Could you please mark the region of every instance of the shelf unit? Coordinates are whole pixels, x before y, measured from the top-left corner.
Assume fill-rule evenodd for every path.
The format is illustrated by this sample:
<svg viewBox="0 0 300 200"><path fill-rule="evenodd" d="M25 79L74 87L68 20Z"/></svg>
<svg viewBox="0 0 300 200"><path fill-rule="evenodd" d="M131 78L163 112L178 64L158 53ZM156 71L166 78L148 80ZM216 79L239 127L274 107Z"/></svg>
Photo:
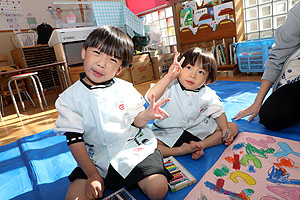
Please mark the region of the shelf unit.
<svg viewBox="0 0 300 200"><path fill-rule="evenodd" d="M204 48L210 50L215 45L221 44L225 43L225 49L226 63L228 64L222 65L218 65L218 70L232 70L234 75L239 73L238 64L230 64L229 55L229 45L233 43L233 38L235 38L235 43L244 40L245 36L244 37L243 15L243 6L241 1L237 1L237 5L234 0L229 1L219 0L223 3L232 2L233 4L233 9L227 14L234 17L234 22L228 19L222 20L214 31L208 24L203 24L199 26L195 35L193 33L189 28L185 28L180 31L180 12L183 8L183 3L176 3L174 7L175 13L175 17L177 28L176 27L178 46L180 53L192 47L199 47ZM205 4L207 5L197 6L197 10L204 8L210 9L213 8L213 5ZM198 26L193 23L193 28ZM214 20L213 16L209 17Z"/></svg>

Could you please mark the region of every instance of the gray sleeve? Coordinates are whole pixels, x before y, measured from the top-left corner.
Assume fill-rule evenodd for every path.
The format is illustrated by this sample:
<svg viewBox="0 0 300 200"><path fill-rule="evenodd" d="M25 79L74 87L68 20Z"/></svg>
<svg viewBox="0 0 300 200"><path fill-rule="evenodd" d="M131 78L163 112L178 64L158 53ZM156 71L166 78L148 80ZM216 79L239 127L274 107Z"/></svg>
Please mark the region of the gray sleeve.
<svg viewBox="0 0 300 200"><path fill-rule="evenodd" d="M285 62L292 53L299 48L300 40L300 3L297 3L289 12L285 23L276 30L275 35L275 44L272 48L269 53L269 58L266 60L264 74L263 72L262 80L268 80L273 83L275 82L280 75L281 71L283 70L283 66Z"/></svg>

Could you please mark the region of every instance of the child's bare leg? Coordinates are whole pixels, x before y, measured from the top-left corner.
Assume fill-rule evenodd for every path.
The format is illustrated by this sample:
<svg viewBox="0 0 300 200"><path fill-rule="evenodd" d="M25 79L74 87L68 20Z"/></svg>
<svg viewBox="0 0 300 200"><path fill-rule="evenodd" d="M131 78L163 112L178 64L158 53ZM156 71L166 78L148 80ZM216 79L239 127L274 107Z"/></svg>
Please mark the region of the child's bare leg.
<svg viewBox="0 0 300 200"><path fill-rule="evenodd" d="M77 199L84 199L88 200L89 199L86 195L85 189L86 181L85 179L77 179L72 182L71 183L69 187L65 198L66 200Z"/></svg>
<svg viewBox="0 0 300 200"><path fill-rule="evenodd" d="M238 127L236 123L232 122L228 122L228 127L230 131L230 136L227 137L225 143L226 145L230 145L232 142L235 136L237 135L238 131Z"/></svg>
<svg viewBox="0 0 300 200"><path fill-rule="evenodd" d="M138 182L139 187L140 187L145 194L151 199L163 199L168 191L168 183L167 179L164 175L160 174L154 174L145 178Z"/></svg>
<svg viewBox="0 0 300 200"><path fill-rule="evenodd" d="M202 141L197 142L197 143L201 143L200 144L203 148L202 150L194 152L192 155L192 157L195 161L204 155L204 149L207 148L217 145L222 143L222 133L219 127L218 127L215 132L206 138ZM195 143L195 142L191 142L191 143Z"/></svg>
<svg viewBox="0 0 300 200"><path fill-rule="evenodd" d="M204 149L207 148L223 143L223 135L221 130L218 126L216 130L212 135L211 135L206 138L205 140L198 142L189 142L192 144L196 143L200 143L200 145L204 148L201 150L197 151L192 154L192 158L196 160L203 156L204 154ZM235 136L237 135L238 131L238 127L236 123L232 122L228 122L228 127L230 131L230 135L226 141L225 145L226 144L227 145L231 144L232 141Z"/></svg>
<svg viewBox="0 0 300 200"><path fill-rule="evenodd" d="M193 153L202 149L203 147L199 144L191 145L193 144L184 143L179 147L172 147L172 148L167 146L159 140L158 139L158 144L157 149L162 153L163 157L175 156L188 154Z"/></svg>

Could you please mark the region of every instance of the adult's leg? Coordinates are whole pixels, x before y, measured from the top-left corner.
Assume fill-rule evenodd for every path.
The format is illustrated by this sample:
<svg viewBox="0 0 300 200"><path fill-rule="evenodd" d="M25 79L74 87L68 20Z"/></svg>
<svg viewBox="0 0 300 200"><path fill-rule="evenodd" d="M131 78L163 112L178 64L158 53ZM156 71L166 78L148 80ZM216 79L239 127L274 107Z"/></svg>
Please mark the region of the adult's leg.
<svg viewBox="0 0 300 200"><path fill-rule="evenodd" d="M291 126L297 124L300 120L300 105L299 101L300 97L300 81L294 83L285 85L280 88L270 95L263 104L261 108L259 113L260 119L260 123L264 125L267 128L271 130L280 130Z"/></svg>

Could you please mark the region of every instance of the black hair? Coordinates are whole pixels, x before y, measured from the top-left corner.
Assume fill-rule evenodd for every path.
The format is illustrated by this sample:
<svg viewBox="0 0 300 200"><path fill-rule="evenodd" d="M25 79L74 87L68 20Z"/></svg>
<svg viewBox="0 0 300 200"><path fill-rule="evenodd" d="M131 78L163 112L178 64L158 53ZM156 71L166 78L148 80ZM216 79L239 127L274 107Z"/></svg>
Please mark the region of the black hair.
<svg viewBox="0 0 300 200"><path fill-rule="evenodd" d="M179 61L183 58L181 57L185 57L185 59L182 65L182 69L183 68L189 64L193 66L198 62L200 64L202 64L203 69L207 71L208 73L208 75L207 82L212 83L213 83L216 81L217 75L217 64L214 55L209 51L202 49L198 47L194 47L187 50L180 56Z"/></svg>
<svg viewBox="0 0 300 200"><path fill-rule="evenodd" d="M122 62L121 66L125 67L132 63L134 48L132 40L128 37L126 33L125 33L119 29L111 26L103 26L101 27L96 29L91 32L85 41L83 45L83 48L87 49L89 47L98 48L100 52L102 52L108 55L116 58L122 60Z"/></svg>

